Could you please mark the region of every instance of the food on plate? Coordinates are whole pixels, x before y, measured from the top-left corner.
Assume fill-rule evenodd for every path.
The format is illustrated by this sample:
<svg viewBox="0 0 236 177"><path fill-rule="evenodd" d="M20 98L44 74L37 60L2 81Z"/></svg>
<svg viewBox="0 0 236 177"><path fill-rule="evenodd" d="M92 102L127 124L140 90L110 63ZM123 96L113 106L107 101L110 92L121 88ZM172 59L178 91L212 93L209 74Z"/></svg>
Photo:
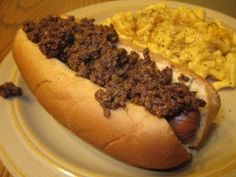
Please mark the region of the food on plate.
<svg viewBox="0 0 236 177"><path fill-rule="evenodd" d="M0 85L0 96L4 98L16 97L17 96L22 96L22 89L14 84L13 82L5 82L4 84Z"/></svg>
<svg viewBox="0 0 236 177"><path fill-rule="evenodd" d="M220 89L226 87L236 88L236 33L232 30L226 27L218 20L210 19L205 16L205 11L202 9L191 9L186 7L170 8L165 3L161 3L148 6L142 10L135 12L120 12L105 20L104 24L113 24L115 29L121 37L131 41L137 45L144 48L147 47L152 51L161 54L173 62L184 65L196 73L205 78L211 78L213 81L213 85L216 89Z"/></svg>
<svg viewBox="0 0 236 177"><path fill-rule="evenodd" d="M129 41L120 39L113 26L96 25L93 19L86 18L78 20L71 16L63 18L56 16L49 16L42 19L37 23L33 22L26 22L16 35L13 47L13 54L17 65L24 79L32 92L44 108L56 119L81 138L110 155L124 162L140 167L154 169L169 169L180 165L190 160L191 156L188 147L198 147L207 135L208 131L218 112L220 105L219 96L213 87L204 79L184 68L173 64L161 56L150 52L147 48L143 50Z"/></svg>

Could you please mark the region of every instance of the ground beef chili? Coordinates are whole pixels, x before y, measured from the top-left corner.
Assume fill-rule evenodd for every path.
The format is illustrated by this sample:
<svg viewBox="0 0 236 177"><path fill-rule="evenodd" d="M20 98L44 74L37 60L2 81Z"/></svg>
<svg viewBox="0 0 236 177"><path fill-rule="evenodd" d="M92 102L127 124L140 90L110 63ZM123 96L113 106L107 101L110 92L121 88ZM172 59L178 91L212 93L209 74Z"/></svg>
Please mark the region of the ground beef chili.
<svg viewBox="0 0 236 177"><path fill-rule="evenodd" d="M7 82L1 85L0 86L0 96L4 97L2 98L7 98L15 96L21 96L22 94L22 90L21 88L14 85L15 84L11 82Z"/></svg>
<svg viewBox="0 0 236 177"><path fill-rule="evenodd" d="M180 82L182 81L183 82L187 82L191 79L190 78L182 74L178 77L178 79Z"/></svg>
<svg viewBox="0 0 236 177"><path fill-rule="evenodd" d="M39 23L27 22L23 25L23 29L27 34L27 36L32 42L37 43L41 51L49 58L56 57L77 73L77 75L88 79L106 89L99 89L94 96L104 109L104 113L106 117L110 117L110 110L126 106L127 100L136 104L144 106L149 112L159 117L163 117L169 120L182 113L186 114L191 111L196 111L201 107L205 106L205 101L196 97L196 92L191 92L187 86L182 83L174 83L172 80L172 69L168 67L161 71L156 66L155 62L151 60L148 49L143 50L143 59L140 58L139 54L134 51L129 53L123 48L117 47L119 40L117 33L112 26L98 25L94 24L94 19L83 18L77 23L73 17L62 19L58 16L48 16L40 21ZM188 80L183 75L180 80Z"/></svg>

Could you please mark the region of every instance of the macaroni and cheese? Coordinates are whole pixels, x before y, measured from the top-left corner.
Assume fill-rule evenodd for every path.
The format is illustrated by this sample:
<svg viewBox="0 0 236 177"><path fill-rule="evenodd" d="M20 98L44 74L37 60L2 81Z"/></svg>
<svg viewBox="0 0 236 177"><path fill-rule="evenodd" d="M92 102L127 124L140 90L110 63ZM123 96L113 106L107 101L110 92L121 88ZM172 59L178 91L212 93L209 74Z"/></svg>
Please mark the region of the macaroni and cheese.
<svg viewBox="0 0 236 177"><path fill-rule="evenodd" d="M147 7L143 10L138 11L134 13L128 12L123 12L115 14L112 18L107 19L104 23L107 24L113 24L116 30L121 37L132 41L136 44L144 48L147 47L152 51L161 54L171 60L172 62L185 65L190 69L194 71L201 76L205 78L209 77L214 80L213 85L217 90L224 87L236 87L236 34L231 29L227 28L219 21L206 18L204 9L192 9L185 7L179 7L174 9L170 8L164 3L160 3L153 5Z"/></svg>

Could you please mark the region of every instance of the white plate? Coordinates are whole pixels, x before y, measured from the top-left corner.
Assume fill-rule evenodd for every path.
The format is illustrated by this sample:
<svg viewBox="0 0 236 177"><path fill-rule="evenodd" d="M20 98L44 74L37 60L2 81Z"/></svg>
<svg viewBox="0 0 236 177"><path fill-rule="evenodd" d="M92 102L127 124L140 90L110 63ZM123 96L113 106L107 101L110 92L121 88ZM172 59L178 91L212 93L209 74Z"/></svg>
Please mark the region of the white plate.
<svg viewBox="0 0 236 177"><path fill-rule="evenodd" d="M177 171L169 172L160 172L142 169L130 166L109 157L77 137L58 123L42 108L31 94L21 77L13 60L12 54L9 53L0 66L0 83L11 80L22 87L24 92L24 97L7 100L0 98L0 158L14 176L19 177L25 176L34 177L52 177L95 176L150 177L167 176L179 176L183 177L192 176L236 176L236 111L235 107L236 103L236 89L221 90L220 94L222 101L222 107L211 134L203 147L198 151L193 152L194 157L192 163L184 168ZM140 9L145 6L158 1L120 1L97 4L73 11L69 13L78 17L95 17L98 23L104 19L119 11ZM222 20L222 21L236 30L236 20L220 13L206 9L208 16ZM195 6L181 3L165 1L172 7L183 5L190 7L197 7Z"/></svg>

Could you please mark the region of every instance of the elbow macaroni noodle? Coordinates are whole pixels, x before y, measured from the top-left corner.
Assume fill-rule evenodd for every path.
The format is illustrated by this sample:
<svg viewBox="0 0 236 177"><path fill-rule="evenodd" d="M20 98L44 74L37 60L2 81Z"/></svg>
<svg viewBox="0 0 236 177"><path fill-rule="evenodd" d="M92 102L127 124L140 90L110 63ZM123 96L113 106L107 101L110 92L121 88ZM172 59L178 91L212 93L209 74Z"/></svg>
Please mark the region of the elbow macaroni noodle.
<svg viewBox="0 0 236 177"><path fill-rule="evenodd" d="M172 62L184 65L198 74L205 78L211 77L214 80L213 85L217 90L226 87L236 87L236 33L230 29L223 26L221 22L217 20L210 20L205 17L205 13L203 9L192 9L184 7L180 7L173 9L162 3L149 6L144 9L134 13L128 12L121 12L116 14L111 18L107 19L104 23L108 25L113 24L116 30L121 37L130 40L137 45L143 47L147 47L152 51L161 54L171 60Z"/></svg>

